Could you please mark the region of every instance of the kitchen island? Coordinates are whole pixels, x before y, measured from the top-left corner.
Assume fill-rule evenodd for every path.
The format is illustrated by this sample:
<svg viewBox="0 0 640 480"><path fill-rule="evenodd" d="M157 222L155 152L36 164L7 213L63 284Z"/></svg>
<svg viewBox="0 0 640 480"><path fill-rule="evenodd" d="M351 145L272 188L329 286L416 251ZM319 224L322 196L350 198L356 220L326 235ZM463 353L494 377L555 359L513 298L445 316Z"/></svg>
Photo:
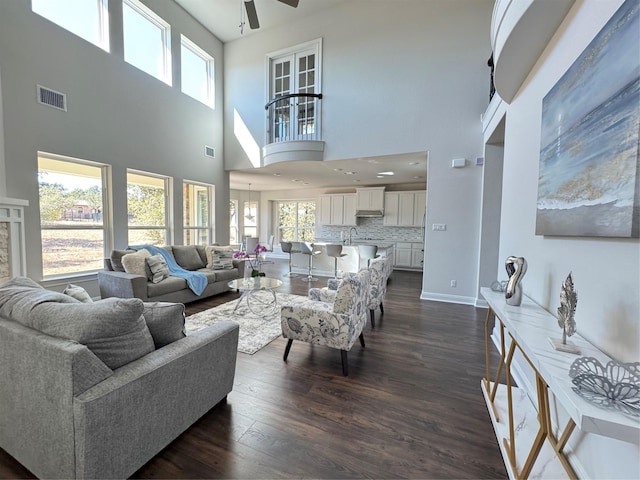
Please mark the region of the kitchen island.
<svg viewBox="0 0 640 480"><path fill-rule="evenodd" d="M360 258L358 245L376 245L378 248L378 255L389 258L393 266L395 246L393 243L384 242L378 243L374 241L355 241L350 245L343 245L342 253L346 255L338 259L338 272L356 272L361 269L367 267L367 258ZM340 241L318 241L313 242L315 250L322 252L313 256L313 276L334 277L334 258L326 255L326 246L331 245L340 244ZM309 257L301 253L294 253L292 256L292 271L302 275L307 275ZM293 248L300 251L299 242L293 242Z"/></svg>

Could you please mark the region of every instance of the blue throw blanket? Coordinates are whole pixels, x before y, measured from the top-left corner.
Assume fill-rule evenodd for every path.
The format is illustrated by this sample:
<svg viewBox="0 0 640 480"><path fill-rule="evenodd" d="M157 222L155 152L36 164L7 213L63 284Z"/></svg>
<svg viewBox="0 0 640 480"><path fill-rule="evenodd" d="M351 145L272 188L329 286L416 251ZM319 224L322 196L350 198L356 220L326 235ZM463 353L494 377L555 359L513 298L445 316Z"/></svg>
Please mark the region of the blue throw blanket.
<svg viewBox="0 0 640 480"><path fill-rule="evenodd" d="M162 248L151 245L140 245L138 246L130 246L129 248L136 250L146 249L153 255L159 254L163 256L168 266L170 275L186 279L189 288L197 295L201 295L208 283L206 275L202 273L189 271L179 266L173 257L169 252Z"/></svg>

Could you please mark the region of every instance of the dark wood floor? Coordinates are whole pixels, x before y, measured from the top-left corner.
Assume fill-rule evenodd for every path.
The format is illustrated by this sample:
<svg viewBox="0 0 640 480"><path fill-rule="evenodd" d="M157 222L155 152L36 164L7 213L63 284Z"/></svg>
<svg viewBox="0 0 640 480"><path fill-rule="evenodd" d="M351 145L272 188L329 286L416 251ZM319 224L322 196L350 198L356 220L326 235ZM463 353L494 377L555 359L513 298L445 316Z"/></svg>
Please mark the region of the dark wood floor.
<svg viewBox="0 0 640 480"><path fill-rule="evenodd" d="M376 329L365 326L366 349L356 343L349 354L349 377L342 377L338 350L294 342L287 364L281 359L286 342L280 337L253 356L239 353L235 384L227 403L214 408L137 472L136 478L418 478L423 479L508 478L480 389L480 380L484 373L484 310L468 306L419 300L422 274L414 272L393 272L389 283L384 315L376 314ZM34 478L24 468L0 449L0 478ZM236 298L237 293L228 293L187 306L189 315ZM283 279L282 292L305 294L309 285L299 278ZM281 262L265 267L272 276L281 276L285 267ZM317 285L325 285L324 278Z"/></svg>

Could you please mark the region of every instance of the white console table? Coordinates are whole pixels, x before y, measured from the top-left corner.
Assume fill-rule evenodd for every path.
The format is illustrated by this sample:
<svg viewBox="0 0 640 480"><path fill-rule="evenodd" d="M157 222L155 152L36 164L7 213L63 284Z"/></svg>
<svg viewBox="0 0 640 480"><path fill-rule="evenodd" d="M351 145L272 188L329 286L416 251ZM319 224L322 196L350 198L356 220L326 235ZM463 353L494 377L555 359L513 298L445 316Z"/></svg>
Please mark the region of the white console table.
<svg viewBox="0 0 640 480"><path fill-rule="evenodd" d="M578 478L563 451L568 440L576 427L583 432L593 433L636 444L640 444L640 421L629 417L613 409L601 408L586 401L572 390L573 384L568 374L571 364L581 356L594 357L604 365L611 359L577 334L571 337L571 341L582 350L579 355L555 351L548 341L548 337L561 337L561 331L554 316L524 295L521 306L511 306L506 304L504 293L495 292L488 288L482 288L481 293L489 305L485 325L486 349L486 376L480 383L505 463L510 478ZM517 348L535 375L536 401L530 399L525 389L513 386L510 373L513 358ZM555 404L562 406L570 418L562 430L552 424L550 393ZM495 377L491 378L490 351L492 340L497 346L501 356L495 371ZM490 330L490 321L495 314L499 338L492 337ZM502 373L506 373L506 384L499 383Z"/></svg>

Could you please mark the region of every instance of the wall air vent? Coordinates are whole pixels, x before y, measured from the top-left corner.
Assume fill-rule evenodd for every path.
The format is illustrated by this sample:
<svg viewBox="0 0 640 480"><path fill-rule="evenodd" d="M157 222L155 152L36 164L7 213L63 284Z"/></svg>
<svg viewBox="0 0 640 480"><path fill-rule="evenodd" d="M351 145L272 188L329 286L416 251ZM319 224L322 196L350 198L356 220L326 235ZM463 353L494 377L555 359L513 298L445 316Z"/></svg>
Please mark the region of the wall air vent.
<svg viewBox="0 0 640 480"><path fill-rule="evenodd" d="M37 97L38 103L52 107L63 111L67 111L66 94L61 93L40 85L37 85Z"/></svg>
<svg viewBox="0 0 640 480"><path fill-rule="evenodd" d="M205 150L204 152L205 156L212 158L215 158L215 151L214 147L208 146L205 145Z"/></svg>

